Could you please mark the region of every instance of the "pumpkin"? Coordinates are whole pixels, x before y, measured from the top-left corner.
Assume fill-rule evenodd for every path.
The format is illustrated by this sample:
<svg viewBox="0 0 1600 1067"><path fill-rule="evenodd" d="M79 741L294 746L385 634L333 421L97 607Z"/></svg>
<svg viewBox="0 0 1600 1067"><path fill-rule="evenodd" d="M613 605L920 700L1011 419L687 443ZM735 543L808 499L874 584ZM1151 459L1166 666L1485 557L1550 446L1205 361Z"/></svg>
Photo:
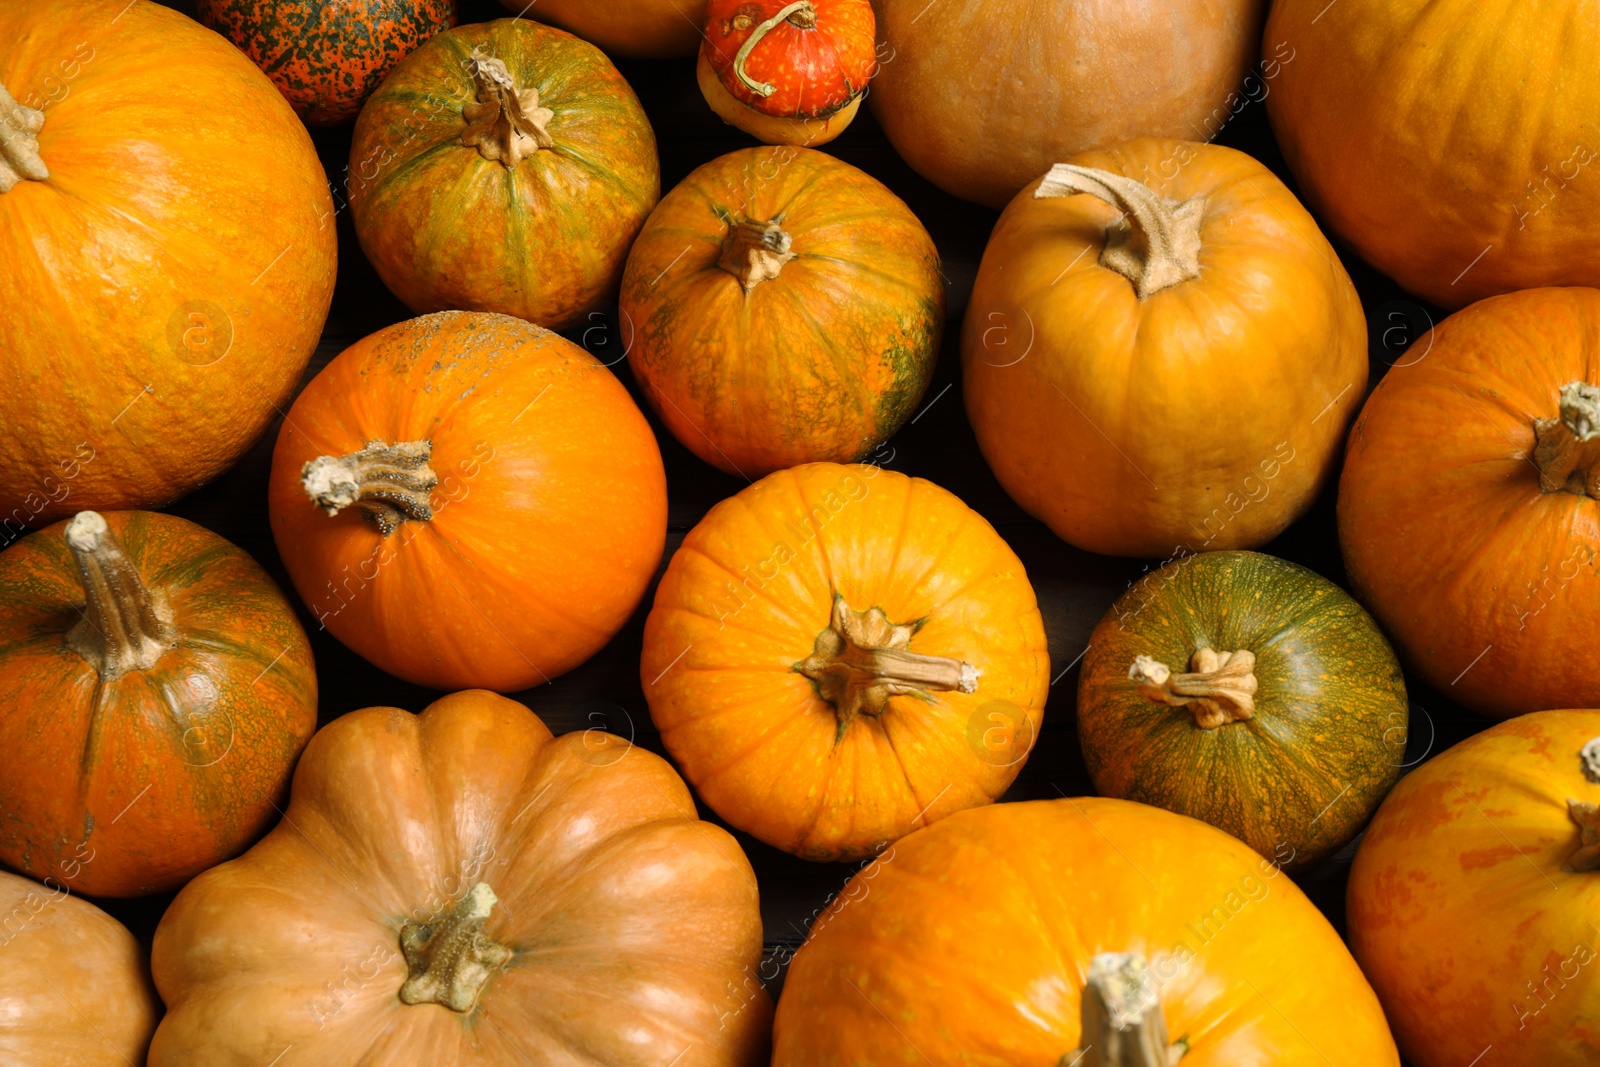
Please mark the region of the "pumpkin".
<svg viewBox="0 0 1600 1067"><path fill-rule="evenodd" d="M306 123L317 126L339 125L355 118L365 100L399 61L430 37L456 23L456 0L255 0L199 0L199 17L204 24L225 36L261 66Z"/></svg>
<svg viewBox="0 0 1600 1067"><path fill-rule="evenodd" d="M963 385L969 417L982 452L1002 485L1020 505L1073 545L1103 554L1152 557L1264 545L1309 508L1337 463L1343 436L1367 382L1366 327L1357 293L1333 250L1289 190L1258 161L1228 148L1175 141L1140 140L1079 156L1052 169L1011 202L996 225L981 262L962 330Z"/></svg>
<svg viewBox="0 0 1600 1067"><path fill-rule="evenodd" d="M1168 562L1121 596L1090 637L1078 688L1078 732L1084 759L1098 793L1162 807L1218 826L1291 872L1310 867L1331 855L1359 833L1401 772L1409 717L1405 686L1397 659L1371 617L1340 587L1295 564L1257 552L1203 553Z"/></svg>
<svg viewBox="0 0 1600 1067"><path fill-rule="evenodd" d="M1595 1026L1597 939L1594 923L1594 896L1600 860L1600 714L1596 709L1537 712L1492 727L1425 763L1396 786L1363 839L1347 883L1350 946L1379 994L1405 1056L1417 1067L1497 1063L1568 1067L1591 1064L1600 1056L1600 1033Z"/></svg>
<svg viewBox="0 0 1600 1067"><path fill-rule="evenodd" d="M1592 252L1600 233L1600 188L1591 176L1600 143L1592 118L1600 107L1600 86L1578 75L1600 58L1600 24L1586 8L1523 6L1488 12L1472 0L1340 0L1279 0L1273 5L1264 40L1292 56L1265 100L1277 139L1309 202L1364 258L1412 292L1452 310L1490 295L1543 286L1600 285L1600 266Z"/></svg>
<svg viewBox="0 0 1600 1067"><path fill-rule="evenodd" d="M509 10L556 25L616 55L663 57L692 55L701 40L700 27L704 25L705 0L541 0L531 6L523 0L501 0Z"/></svg>
<svg viewBox="0 0 1600 1067"><path fill-rule="evenodd" d="M161 1010L144 968L143 952L131 934L104 911L71 895L61 884L43 885L0 871L0 949L6 964L0 971L0 1060L13 1067L125 1067L141 1064Z"/></svg>
<svg viewBox="0 0 1600 1067"><path fill-rule="evenodd" d="M748 479L806 462L849 462L866 456L913 415L931 377L939 349L945 303L938 254L930 237L903 202L866 173L815 150L787 146L740 150L699 167L665 197L646 225L628 259L619 305L634 334L628 363L664 423L683 444L708 463Z"/></svg>
<svg viewBox="0 0 1600 1067"><path fill-rule="evenodd" d="M595 358L562 337L508 316L450 311L392 325L350 346L307 386L288 413L273 455L268 498L273 535L296 590L321 625L368 661L403 679L440 689L474 686L509 691L544 683L591 656L626 622L652 579L664 548L667 504L664 468L653 433L623 386Z"/></svg>
<svg viewBox="0 0 1600 1067"><path fill-rule="evenodd" d="M818 146L833 140L853 121L871 78L876 74L875 19L869 0L761 0L711 0L707 8L705 38L699 53L696 79L710 107L725 121L766 142Z"/></svg>
<svg viewBox="0 0 1600 1067"><path fill-rule="evenodd" d="M1352 431L1337 504L1340 540L1353 589L1384 626L1410 664L1428 683L1463 705L1499 718L1552 707L1600 705L1600 682L1588 638L1600 625L1600 453L1594 438L1600 422L1600 379L1592 339L1600 329L1600 291L1576 288L1536 290L1490 298L1449 317L1416 344L1381 380Z"/></svg>
<svg viewBox="0 0 1600 1067"><path fill-rule="evenodd" d="M881 71L871 94L871 109L896 150L916 171L952 195L999 208L1053 164L1085 151L1139 137L1212 138L1250 98L1239 90L1256 55L1265 0L1183 0L1159 5L1123 0L1062 3L1058 0L948 0L931 9L926 0L877 0Z"/></svg>
<svg viewBox="0 0 1600 1067"><path fill-rule="evenodd" d="M168 502L222 472L247 450L287 401L318 341L330 302L336 267L335 225L326 178L305 129L264 75L228 43L174 11L145 0L56 0L0 5L0 274L0 351L6 354L0 403L0 543L80 510L137 508Z"/></svg>
<svg viewBox="0 0 1600 1067"><path fill-rule="evenodd" d="M924 480L869 466L818 463L772 474L713 508L685 539L661 580L644 632L641 678L653 719L670 754L705 802L727 822L779 848L812 860L859 860L916 828L1000 796L1015 778L1037 738L1051 676L1041 617L1022 564L989 523L950 493Z"/></svg>
<svg viewBox="0 0 1600 1067"><path fill-rule="evenodd" d="M597 729L554 737L526 707L490 693L469 690L437 700L419 716L393 708L369 708L342 716L316 735L296 771L290 806L280 826L243 857L206 872L182 890L157 927L151 966L167 1010L151 1048L149 1066L268 1063L288 1046L308 1062L392 1067L422 1062L502 1067L535 1063L602 1063L624 1067L750 1067L765 1062L771 1008L764 992L745 986L761 959L762 931L754 874L735 840L721 828L699 821L687 788L663 759Z"/></svg>
<svg viewBox="0 0 1600 1067"><path fill-rule="evenodd" d="M0 555L0 729L0 751L6 752L10 770L0 778L0 862L91 895L121 897L168 890L247 847L273 820L296 758L316 727L317 688L310 647L291 606L264 571L244 552L194 523L161 513L85 513L30 535Z"/></svg>
<svg viewBox="0 0 1600 1067"><path fill-rule="evenodd" d="M568 327L615 293L631 243L659 197L659 168L653 131L633 90L599 50L558 30L525 20L509 19L443 31L403 60L364 106L355 126L348 175L350 202L359 243L384 283L415 312L460 309L511 313L555 330Z"/></svg>
<svg viewBox="0 0 1600 1067"><path fill-rule="evenodd" d="M964 812L908 836L856 876L815 923L789 969L776 1017L774 1067L862 1067L893 1062L1008 1067L1236 1067L1240 1065L1399 1067L1396 1050L1376 997L1327 920L1279 870L1221 832L1184 817L1123 800L1084 798L1002 804Z"/></svg>

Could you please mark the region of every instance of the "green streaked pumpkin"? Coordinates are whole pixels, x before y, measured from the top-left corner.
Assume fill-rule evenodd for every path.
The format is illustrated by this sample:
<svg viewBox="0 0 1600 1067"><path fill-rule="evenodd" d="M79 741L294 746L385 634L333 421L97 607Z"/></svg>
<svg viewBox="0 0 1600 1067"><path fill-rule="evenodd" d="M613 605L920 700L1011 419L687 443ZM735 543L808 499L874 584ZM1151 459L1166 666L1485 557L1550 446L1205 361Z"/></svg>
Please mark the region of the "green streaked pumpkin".
<svg viewBox="0 0 1600 1067"><path fill-rule="evenodd" d="M553 329L567 328L614 295L629 248L660 195L655 136L634 92L599 49L559 30L522 18L445 30L403 60L363 108L355 128L347 181L357 236L370 261L389 288L414 311L465 310L508 313Z"/></svg>
<svg viewBox="0 0 1600 1067"><path fill-rule="evenodd" d="M1095 629L1084 662L1078 695L1079 737L1085 761L1098 793L1158 806L1211 823L1239 838L1287 870L1304 869L1330 856L1360 831L1401 773L1409 714L1403 678L1394 653L1370 615L1341 588L1297 564L1255 552L1229 551L1186 556L1168 563L1125 593Z"/></svg>

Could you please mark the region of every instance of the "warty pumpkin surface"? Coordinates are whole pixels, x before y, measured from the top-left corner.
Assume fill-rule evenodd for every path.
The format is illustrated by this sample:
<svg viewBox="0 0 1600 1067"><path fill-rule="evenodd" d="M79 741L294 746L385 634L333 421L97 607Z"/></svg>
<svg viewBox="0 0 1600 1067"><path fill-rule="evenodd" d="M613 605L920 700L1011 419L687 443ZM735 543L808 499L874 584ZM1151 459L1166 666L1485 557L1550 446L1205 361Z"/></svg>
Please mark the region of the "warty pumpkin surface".
<svg viewBox="0 0 1600 1067"><path fill-rule="evenodd" d="M667 57L692 55L702 40L700 29L705 23L706 0L541 0L531 7L522 0L501 0L505 6L518 14L550 23L593 43L610 54L625 56Z"/></svg>

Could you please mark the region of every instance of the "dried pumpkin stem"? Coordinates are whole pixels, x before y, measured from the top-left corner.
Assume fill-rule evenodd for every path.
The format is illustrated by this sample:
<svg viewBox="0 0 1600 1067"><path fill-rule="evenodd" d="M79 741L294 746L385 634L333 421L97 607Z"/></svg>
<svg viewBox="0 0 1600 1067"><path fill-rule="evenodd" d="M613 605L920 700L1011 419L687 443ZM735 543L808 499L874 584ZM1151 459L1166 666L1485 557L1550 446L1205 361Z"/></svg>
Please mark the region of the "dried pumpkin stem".
<svg viewBox="0 0 1600 1067"><path fill-rule="evenodd" d="M86 601L81 620L66 635L67 646L86 659L106 681L131 670L145 670L154 666L179 639L170 608L160 594L144 585L134 564L101 515L91 510L77 513L65 528L65 539L77 565L84 588Z"/></svg>
<svg viewBox="0 0 1600 1067"><path fill-rule="evenodd" d="M753 80L745 71L745 64L756 45L771 31L786 20L801 29L814 29L817 23L817 11L811 0L799 0L781 9L772 17L756 27L738 51L733 64L734 73L742 84L751 91L763 97L771 96L776 90L774 85Z"/></svg>
<svg viewBox="0 0 1600 1067"><path fill-rule="evenodd" d="M461 138L462 144L476 148L485 159L499 162L508 169L540 150L553 148L555 143L546 126L554 117L554 110L540 106L538 88L519 89L504 62L475 52L471 60L478 91L478 101L464 106L463 115L468 125Z"/></svg>
<svg viewBox="0 0 1600 1067"><path fill-rule="evenodd" d="M1542 490L1547 493L1566 491L1577 495L1600 499L1600 388L1582 381L1574 381L1563 386L1560 392L1559 417L1535 421L1536 441L1533 460L1540 471Z"/></svg>
<svg viewBox="0 0 1600 1067"><path fill-rule="evenodd" d="M24 179L42 181L48 179L49 171L40 154L37 135L42 130L45 120L45 112L20 105L4 86L0 83L0 194L7 192Z"/></svg>
<svg viewBox="0 0 1600 1067"><path fill-rule="evenodd" d="M1568 860L1563 869L1575 872L1589 872L1600 870L1600 804L1568 798L1569 814L1580 833L1579 847ZM1592 784L1600 784L1600 737L1595 737L1585 744L1579 754L1580 766L1586 780Z"/></svg>
<svg viewBox="0 0 1600 1067"><path fill-rule="evenodd" d="M486 883L479 882L443 917L427 924L410 922L402 927L400 941L409 973L398 994L405 1004L438 1004L456 1012L471 1012L489 979L509 962L515 953L487 936L482 929L498 899Z"/></svg>
<svg viewBox="0 0 1600 1067"><path fill-rule="evenodd" d="M357 506L385 537L407 519L426 521L433 517L428 493L437 485L437 476L428 465L431 455L431 442L425 440L390 444L371 440L363 450L343 456L322 456L308 462L302 467L302 483L311 501L333 516L346 507Z"/></svg>
<svg viewBox="0 0 1600 1067"><path fill-rule="evenodd" d="M1203 647L1193 654L1190 674L1173 674L1168 666L1148 656L1137 656L1128 676L1148 700L1176 707L1187 707L1195 714L1197 725L1204 729L1215 729L1225 724L1252 719L1258 683L1254 675L1255 657L1250 651L1222 652Z"/></svg>
<svg viewBox="0 0 1600 1067"><path fill-rule="evenodd" d="M792 236L782 229L780 216L772 220L762 221L747 219L733 223L724 241L718 267L738 279L747 294L762 282L776 279L785 264L797 257L792 251Z"/></svg>
<svg viewBox="0 0 1600 1067"><path fill-rule="evenodd" d="M1093 957L1081 1001L1081 1048L1060 1058L1061 1067L1170 1067L1178 1062L1188 1050L1185 1040L1170 1044L1156 988L1143 957L1136 953L1102 953Z"/></svg>
<svg viewBox="0 0 1600 1067"><path fill-rule="evenodd" d="M1206 202L1204 196L1181 202L1168 201L1139 181L1104 170L1059 163L1049 171L1034 194L1036 200L1082 194L1092 195L1122 210L1124 217L1109 225L1099 264L1126 277L1134 286L1139 300L1200 275L1201 227Z"/></svg>

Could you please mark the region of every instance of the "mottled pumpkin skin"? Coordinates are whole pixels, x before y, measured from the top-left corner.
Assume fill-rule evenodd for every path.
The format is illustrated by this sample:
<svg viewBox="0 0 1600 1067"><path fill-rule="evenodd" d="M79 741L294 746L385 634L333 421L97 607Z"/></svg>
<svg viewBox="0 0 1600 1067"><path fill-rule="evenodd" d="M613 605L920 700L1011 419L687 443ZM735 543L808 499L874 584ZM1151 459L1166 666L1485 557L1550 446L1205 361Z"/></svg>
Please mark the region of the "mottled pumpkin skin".
<svg viewBox="0 0 1600 1067"><path fill-rule="evenodd" d="M1122 596L1094 631L1084 660L1078 695L1078 730L1084 758L1097 792L1173 810L1222 828L1288 870L1305 869L1332 854L1360 831L1401 773L1409 718L1404 680L1394 654L1369 614L1338 586L1295 564L1252 551L1199 554L1169 563ZM1137 655L1151 656L1178 673L1189 672L1192 655L1201 648L1255 653L1258 688L1253 718L1206 730L1197 725L1193 710L1148 701L1127 675Z"/></svg>
<svg viewBox="0 0 1600 1067"><path fill-rule="evenodd" d="M266 573L245 552L191 522L158 512L104 513L147 586L165 592L181 639L149 670L131 670L107 682L64 639L81 615L85 591L63 535L64 521L28 536L0 555L0 709L0 748L11 767L0 779L0 860L15 868L95 896L132 896L167 890L245 849L275 818L296 759L316 726L317 686L309 643L288 601Z"/></svg>
<svg viewBox="0 0 1600 1067"><path fill-rule="evenodd" d="M757 41L743 67L748 78L772 86L774 91L764 97L739 80L734 65L739 52L758 27L787 7L787 0L711 0L706 11L706 38L700 49L727 92L743 105L767 115L807 119L824 118L840 110L862 93L876 72L875 19L869 0L814 0L816 24L806 29L785 19Z"/></svg>
<svg viewBox="0 0 1600 1067"><path fill-rule="evenodd" d="M520 16L537 19L562 28L614 55L664 57L692 55L703 39L700 30L705 22L706 0L539 0L531 5L525 0L501 0L505 7Z"/></svg>
<svg viewBox="0 0 1600 1067"><path fill-rule="evenodd" d="M862 458L914 414L935 368L944 316L944 293L937 252L925 229L900 199L866 173L819 151L789 146L740 150L699 167L665 197L634 245L623 281L621 308L634 333L629 363L663 421L685 446L719 469L751 478L805 462L849 462ZM780 215L797 258L783 265L778 276L746 291L738 278L717 265L732 225L743 220L768 221Z"/></svg>
<svg viewBox="0 0 1600 1067"><path fill-rule="evenodd" d="M436 33L456 24L457 0L199 0L199 17L204 24L225 36L262 67L307 125L336 126L354 119L365 100L399 61Z"/></svg>
<svg viewBox="0 0 1600 1067"><path fill-rule="evenodd" d="M655 135L633 90L598 48L529 19L507 19L444 31L406 58L371 98L356 123L347 180L356 230L363 249L386 285L415 312L456 309L503 312L556 330L573 325L598 304L613 297L631 244L660 195ZM461 142L468 125L462 110L479 99L471 61L475 51L503 61L518 88L537 88L539 106L555 112L546 127L555 144L507 167Z"/></svg>

